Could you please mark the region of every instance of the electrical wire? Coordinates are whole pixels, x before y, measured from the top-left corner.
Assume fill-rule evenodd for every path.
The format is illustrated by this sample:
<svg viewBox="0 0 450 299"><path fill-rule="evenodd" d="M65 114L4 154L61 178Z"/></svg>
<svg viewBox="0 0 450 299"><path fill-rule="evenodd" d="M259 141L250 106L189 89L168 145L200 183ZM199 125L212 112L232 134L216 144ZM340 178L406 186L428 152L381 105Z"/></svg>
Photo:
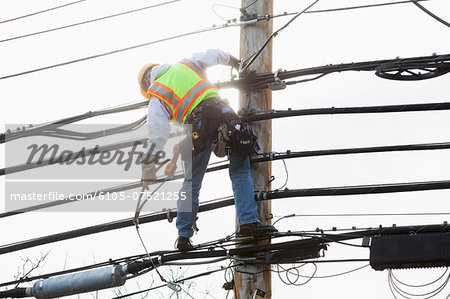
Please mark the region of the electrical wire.
<svg viewBox="0 0 450 299"><path fill-rule="evenodd" d="M284 159L281 159L281 160L283 163L286 176L286 178L284 184L280 187L279 187L274 190L280 190L284 188L287 184L289 180L289 171L288 171L286 163ZM272 176L272 179L269 181L271 182L275 180L275 176Z"/></svg>
<svg viewBox="0 0 450 299"><path fill-rule="evenodd" d="M331 114L377 113L405 112L422 111L437 111L450 109L450 103L445 102L443 103L417 104L403 105L373 106L362 107L320 108L294 110L290 109L286 110L254 111L250 113L243 114L242 119L247 122L256 121L286 117ZM280 153L261 153L259 158L252 158L251 163L257 163L283 159L318 156L331 155L369 153L399 151L432 150L446 149L450 148L450 143L432 143L428 144L423 144L401 145L340 149L294 152L288 151L284 154ZM52 134L56 134L55 128L63 124L77 121L83 119L108 113L113 113L137 109L146 105L147 100L145 103L140 103L122 107L100 111L90 112L37 127L9 133L3 139L5 142L41 132ZM0 169L0 176L6 173L12 173L49 165L42 160L42 163L26 164L11 166L7 168ZM140 143L144 143L146 138L137 140L109 145L99 148L100 151L110 151L120 149ZM141 121L117 128L112 133L128 128L134 128L146 120L141 119ZM208 172L215 171L228 168L228 164L224 164L219 166L208 168ZM77 157L79 154L90 155L90 151L88 151L74 153L73 157ZM57 157L56 160L64 162L70 160L69 157ZM96 133L102 136L106 133L102 131ZM85 136L96 136L94 132ZM174 133L172 137L182 133ZM61 133L56 136L62 137Z"/></svg>
<svg viewBox="0 0 450 299"><path fill-rule="evenodd" d="M94 111L89 111L85 113L41 124L35 127L21 128L21 130L17 130L13 131L9 130L1 135L1 139L0 143L11 141L16 139L32 135L36 135L39 133L50 133L55 131L58 127L91 118L105 115L131 111L139 109L144 108L148 105L148 100L141 101L137 101L126 104L118 105Z"/></svg>
<svg viewBox="0 0 450 299"><path fill-rule="evenodd" d="M214 273L226 270L228 268L234 267L237 265L233 265L226 267L222 267L221 269L211 270L212 271L207 271L188 277L176 280L171 283L176 284L177 284L185 281L204 276L210 275ZM142 293L147 292L161 288L168 286L166 285L168 284L165 284L150 288L149 288L135 292L120 296L112 298L113 299L119 299L128 297Z"/></svg>
<svg viewBox="0 0 450 299"><path fill-rule="evenodd" d="M298 116L327 115L356 114L388 113L396 113L426 111L433 111L450 110L450 102L443 102L439 103L408 104L393 105L371 106L347 107L314 108L294 110L290 108L287 110L274 110L264 111L252 110L250 111L240 110L239 113L246 122L250 122L264 120L289 117Z"/></svg>
<svg viewBox="0 0 450 299"><path fill-rule="evenodd" d="M374 194L378 194L400 192L423 191L450 189L450 181L436 181L432 182L411 183L395 184L364 185L343 187L334 187L299 189L280 191L261 191L255 196L257 201L261 201L270 200L293 197L328 196L332 196ZM11 252L36 246L103 232L131 226L134 226L132 219L123 219L115 221L54 234L0 246L0 254ZM234 205L233 197L220 201L207 203L199 205L199 212L203 212ZM169 219L167 213L163 212L142 216L140 219L140 224ZM177 212L171 211L172 218L177 217Z"/></svg>
<svg viewBox="0 0 450 299"><path fill-rule="evenodd" d="M311 151L293 152L289 151L284 154L280 153L264 153L260 155L263 157L255 157L250 160L251 163L259 163L284 159L308 157L331 155L350 154L373 153L380 152L403 151L426 150L437 150L450 149L450 142L448 143L416 144L417 145L402 145L378 147L339 149ZM58 205L74 202L74 200L68 199L47 203L7 212L0 213L0 218L8 217L36 210L52 207ZM83 196L93 196L102 192L118 192L133 189L141 186L140 182L127 184L84 194ZM127 142L123 142L116 145L102 147L98 149L100 152L132 146L138 142L144 143L145 139ZM32 169L35 165L19 165L0 170L0 175L5 175L5 173L13 173L25 170ZM212 172L229 168L227 164L213 167L208 167L206 172ZM175 175L173 179L180 179L184 177L181 174ZM43 160L41 164L35 167L47 165ZM90 150L86 150L84 154L89 155ZM225 199L230 200L230 198Z"/></svg>
<svg viewBox="0 0 450 299"><path fill-rule="evenodd" d="M296 19L306 11L317 3L320 0L315 0L315 1L303 10L302 11L298 13L292 18L284 25L276 31L271 34L266 40L257 52L256 52L248 58L243 61L243 67L242 65L240 71L244 71L248 69L248 68L256 59L264 49L271 40L276 36L284 29L287 27Z"/></svg>
<svg viewBox="0 0 450 299"><path fill-rule="evenodd" d="M303 267L308 264L302 264L298 266L292 267L286 269L280 265L278 263L277 268L277 273L279 278L284 284L288 285L301 286L306 284L311 281L314 277L316 273L318 268L316 264L312 263L314 267L314 271L313 272L310 276L306 276L300 275L299 268ZM298 283L297 282L301 276L308 279L304 282ZM287 282L282 278L281 273L285 271L285 274ZM294 281L291 280L290 276L292 276L296 277ZM278 269L282 269L281 271ZM291 272L294 271L296 272Z"/></svg>
<svg viewBox="0 0 450 299"><path fill-rule="evenodd" d="M246 9L255 4L258 0L254 0L254 1L244 7L241 8L245 10L246 10Z"/></svg>
<svg viewBox="0 0 450 299"><path fill-rule="evenodd" d="M240 10L238 9L240 8L236 7L223 4L221 4L215 3L217 4L213 4L211 8L214 13L215 14L222 20L227 22L230 21L226 19L221 16L220 15L215 9L215 7L219 6L228 8Z"/></svg>
<svg viewBox="0 0 450 299"><path fill-rule="evenodd" d="M396 293L404 298L412 298L416 297L427 298L431 298L435 296L441 292L447 285L450 280L450 273L444 281L438 286L434 289L430 291L425 291L425 293L419 293L421 294L411 292L401 288L397 283L399 283L405 286L408 285L399 281L394 275L392 269L389 269L388 274L388 282L391 292L396 299ZM434 281L435 282L439 281L447 273L447 269L446 272L439 279ZM418 285L413 287L423 287Z"/></svg>
<svg viewBox="0 0 450 299"><path fill-rule="evenodd" d="M369 217L392 216L431 216L446 215L450 215L450 212L428 212L430 213L422 212L410 213L347 213L335 214L331 213L329 214L325 213L321 214L291 214L283 216L279 216L280 218L276 220L273 224L274 225L278 222L287 218L294 217ZM278 216L273 216L276 217Z"/></svg>
<svg viewBox="0 0 450 299"><path fill-rule="evenodd" d="M98 18L93 19L72 24L54 28L36 32L31 33L13 37L0 40L0 43L19 39L23 38L37 35L56 31L73 27L103 20L132 13L138 12L141 11L148 9L157 7L169 4L176 2L183 1L181 0L173 0L165 2L156 4L144 7L123 12ZM86 0L81 0L84 1Z"/></svg>
<svg viewBox="0 0 450 299"><path fill-rule="evenodd" d="M420 57L400 58L351 63L331 64L323 66L286 71L279 70L275 73L251 74L238 79L225 82L219 82L215 85L219 88L237 88L241 90L270 88L272 83L280 84L284 82L287 86L293 84L297 81L284 81L295 77L328 74L349 71L374 71L379 77L400 80L421 80L438 77L450 72L450 55L436 55ZM408 72L409 77L404 74L398 78L392 75L387 77L386 71L395 71L399 72L408 71L412 70L420 69L421 71L413 76Z"/></svg>
<svg viewBox="0 0 450 299"><path fill-rule="evenodd" d="M212 27L174 35L169 37L163 38L156 40L115 50L107 52L85 57L64 62L56 64L34 69L21 72L0 77L0 81L1 80L24 75L32 73L72 64L89 60L107 56L151 45L179 38L198 34L232 27L236 27L250 24L271 18L284 16L284 14L277 16L266 16L258 18L258 19L241 22L231 23L227 23L220 25L213 25Z"/></svg>
<svg viewBox="0 0 450 299"><path fill-rule="evenodd" d="M405 283L396 278L396 277L394 274L392 268L390 271L392 274L392 278L399 283L405 286L410 287L422 287L429 286L437 282L444 277L447 273L449 269L447 266L443 274L436 279L428 283L421 284L417 285L413 285L411 284Z"/></svg>
<svg viewBox="0 0 450 299"><path fill-rule="evenodd" d="M331 278L348 274L354 272L355 272L362 269L367 267L371 265L369 264L367 264L360 267L355 268L347 271L334 274L325 275L319 276L314 275L312 278L314 279L318 279ZM299 275L299 276L304 278L308 278L308 276ZM314 263L316 262L311 262Z"/></svg>
<svg viewBox="0 0 450 299"><path fill-rule="evenodd" d="M349 10L358 9L369 8L385 6L410 3L415 0L407 0L405 1L400 1L384 3L374 4L356 6L327 9L319 10L313 10L305 12L306 13L317 13L332 12ZM420 2L425 1L430 1L428 0L416 0L416 1Z"/></svg>
<svg viewBox="0 0 450 299"><path fill-rule="evenodd" d="M419 5L418 0L410 0L410 2L411 2L421 9L423 11L436 20L445 25L448 27L450 27L450 23L442 19L431 12L420 4Z"/></svg>
<svg viewBox="0 0 450 299"><path fill-rule="evenodd" d="M79 0L77 1L76 1L58 6L43 10L32 13L25 15L21 16L6 20L0 21L0 24L8 22L13 21L24 18L32 16L46 12L54 10L65 7L71 5L76 4L87 0Z"/></svg>
<svg viewBox="0 0 450 299"><path fill-rule="evenodd" d="M317 246L317 241L320 237L313 239L302 239L295 241L290 241L272 244L262 245L254 245L250 247L240 248L236 248L229 250L214 250L206 249L202 251L191 251L187 253L180 253L176 251L162 251L149 254L152 256L160 256L153 258L163 265L168 262L185 259L220 257L227 257L235 255L242 255L264 251L270 251L274 250L302 248L309 246ZM351 233L339 234L334 235L326 234L324 239L321 239L322 242L327 243L354 239L364 237L378 236L378 235L422 233L445 232L450 231L450 226L446 225L424 225L420 226L390 227L364 230ZM40 275L39 278L44 278L68 273L77 272L81 269L91 269L97 267L124 261L130 266L130 261L136 261L146 255L133 256L112 261L70 270L66 270L56 273ZM352 262L368 261L365 259L355 259L351 260L334 260L312 261L309 263ZM24 282L39 279L36 277L28 277L19 280L7 283L1 284L2 286ZM138 268L141 269L151 266L151 262L147 261L146 266L140 262Z"/></svg>

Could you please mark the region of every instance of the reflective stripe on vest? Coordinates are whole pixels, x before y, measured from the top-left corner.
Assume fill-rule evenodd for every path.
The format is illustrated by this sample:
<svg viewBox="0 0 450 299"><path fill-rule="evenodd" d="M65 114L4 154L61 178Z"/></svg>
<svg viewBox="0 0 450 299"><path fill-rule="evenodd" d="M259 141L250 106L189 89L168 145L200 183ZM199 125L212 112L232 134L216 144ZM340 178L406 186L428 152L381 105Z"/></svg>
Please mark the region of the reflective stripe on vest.
<svg viewBox="0 0 450 299"><path fill-rule="evenodd" d="M200 95L201 95L207 90L211 88L216 88L216 87L206 80L201 80L197 85L192 88L190 92L188 92L187 96L182 102L178 110L176 117L177 122L181 124L183 119L184 119L191 106Z"/></svg>
<svg viewBox="0 0 450 299"><path fill-rule="evenodd" d="M207 98L213 97L218 95L217 87L208 80L202 70L196 64L189 60L185 59L169 68L167 71L155 80L148 90L149 94L158 98L165 103L172 113L171 120L183 124L189 112L197 106L202 101Z"/></svg>
<svg viewBox="0 0 450 299"><path fill-rule="evenodd" d="M200 68L194 63L190 60L186 59L183 59L180 63L185 65L192 69L197 75L203 79L207 79L206 76Z"/></svg>
<svg viewBox="0 0 450 299"><path fill-rule="evenodd" d="M169 103L175 107L179 105L180 100L178 96L170 89L167 89L167 87L163 85L158 82L153 82L155 83L151 86L152 92L157 94L161 96L165 101L163 102Z"/></svg>

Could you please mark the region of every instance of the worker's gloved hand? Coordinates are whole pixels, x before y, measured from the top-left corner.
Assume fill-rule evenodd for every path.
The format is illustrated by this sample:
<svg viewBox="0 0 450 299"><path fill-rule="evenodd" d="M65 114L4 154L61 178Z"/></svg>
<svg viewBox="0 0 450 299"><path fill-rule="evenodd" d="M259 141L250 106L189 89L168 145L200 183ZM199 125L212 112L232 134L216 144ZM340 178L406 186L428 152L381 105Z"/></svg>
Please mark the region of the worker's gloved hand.
<svg viewBox="0 0 450 299"><path fill-rule="evenodd" d="M228 64L228 65L235 69L239 72L240 62L241 61L237 58L231 55L230 54L230 58Z"/></svg>
<svg viewBox="0 0 450 299"><path fill-rule="evenodd" d="M230 59L228 65L235 69L239 72L239 77L245 77L250 74L249 73L248 69L242 69L241 66L241 61L235 57L231 55L230 54Z"/></svg>
<svg viewBox="0 0 450 299"><path fill-rule="evenodd" d="M157 157L155 155L151 155L143 154L141 158L142 172L142 176L141 181L145 187L146 188L157 179L156 174L156 165L155 165Z"/></svg>

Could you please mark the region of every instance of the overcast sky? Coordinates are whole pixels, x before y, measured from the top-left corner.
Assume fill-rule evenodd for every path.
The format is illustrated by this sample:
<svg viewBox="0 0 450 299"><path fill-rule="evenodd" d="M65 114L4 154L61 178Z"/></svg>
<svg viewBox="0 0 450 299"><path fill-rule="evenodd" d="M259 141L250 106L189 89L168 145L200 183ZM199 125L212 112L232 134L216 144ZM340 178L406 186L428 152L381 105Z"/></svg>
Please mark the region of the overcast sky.
<svg viewBox="0 0 450 299"><path fill-rule="evenodd" d="M172 40L77 63L7 79L0 80L1 124L37 124L121 104L142 100L136 80L138 70L146 63L172 63L208 48L217 48L239 56L239 28L228 28ZM410 3L398 5L336 12L302 15L273 40L273 69L291 70L322 65L450 53L450 30ZM183 0L178 2L124 16L35 36L0 43L0 77L107 52L224 23L210 8L215 3L239 7L240 1ZM273 120L273 150L280 152L290 149L294 151L450 141L448 111L363 115L308 116ZM289 177L287 188L324 187L445 180L449 179L450 158L448 150L319 157L286 160ZM363 106L443 102L448 101L450 75L417 82L388 81L375 76L374 72L343 72L329 75L315 81L289 86L286 90L273 92L273 109ZM51 251L41 272L46 273L140 253L144 251L133 228L119 230L33 248L0 256L0 282L12 280L22 262L20 257L36 258L43 252ZM275 219L287 214L392 213L450 212L449 190L394 194L280 199L272 203ZM335 278L313 279L306 285L298 287L285 285L273 273L273 298L289 298L288 294L310 298L391 298L386 271L377 272L368 267L359 271ZM88 0L67 7L34 16L0 24L0 40L109 15L157 3L149 0L118 1L114 0ZM0 219L1 245L109 221L131 217L133 213L51 213L38 212ZM404 225L438 224L450 220L448 215L426 216L315 217L309 216L288 218L276 223L279 231L341 228ZM196 243L221 238L234 231L234 208L230 207L199 215L199 234L192 239ZM142 226L141 231L149 250L172 249L177 234L174 223L161 222ZM61 1L17 1L5 0L0 2L0 21L60 5ZM231 186L226 171L205 175L200 201L231 195ZM210 297L201 291L210 290L215 298L225 298L226 292L221 289L224 276L220 273L204 279L199 279L192 294L196 298ZM326 253L326 259L368 258L369 250L332 244ZM443 273L442 269L398 271L399 277L410 283L422 283L431 281ZM145 115L145 109L135 112L92 119L82 123L127 123ZM376 0L320 0L312 9L323 9L385 2ZM360 267L365 263L318 264L317 276L326 276ZM313 1L274 1L274 13L299 12ZM430 0L422 4L444 19L450 22L450 2L446 0ZM282 162L274 162L274 189L283 185L287 176ZM212 82L229 80L228 67L216 67L207 71ZM227 20L240 16L237 9L215 6L217 13ZM220 92L237 110L238 94L237 90L224 90ZM139 279L140 287L147 287L152 278L148 273ZM280 28L290 17L274 20L274 30ZM205 271L207 266L189 268L187 275ZM133 280L126 283L128 292L139 288ZM301 269L301 275L311 275L313 268L308 266ZM0 149L2 160L0 167L5 167L5 144ZM450 291L448 287L436 298L445 298ZM100 298L111 297L111 291L103 291ZM4 192L5 180L2 176L0 191ZM160 283L155 275L155 285ZM162 270L169 277L169 270ZM171 295L166 289L162 294Z"/></svg>

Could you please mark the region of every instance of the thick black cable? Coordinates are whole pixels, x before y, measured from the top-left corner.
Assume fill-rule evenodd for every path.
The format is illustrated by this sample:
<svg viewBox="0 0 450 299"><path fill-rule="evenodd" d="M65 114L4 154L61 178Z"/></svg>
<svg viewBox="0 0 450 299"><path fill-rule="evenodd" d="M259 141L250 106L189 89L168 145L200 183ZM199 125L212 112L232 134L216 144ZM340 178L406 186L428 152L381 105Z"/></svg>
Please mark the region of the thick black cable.
<svg viewBox="0 0 450 299"><path fill-rule="evenodd" d="M65 7L71 5L79 3L84 1L86 0L79 0L77 1L76 1L58 6L43 10L32 13L25 15L21 16L6 20L0 21L0 24L8 22L13 21L27 17L32 16L46 12L54 10Z"/></svg>
<svg viewBox="0 0 450 299"><path fill-rule="evenodd" d="M261 201L285 198L300 197L332 196L355 195L380 194L402 192L425 191L450 189L450 181L437 181L433 182L424 182L396 184L362 185L355 186L296 189L280 191L261 191L255 195L255 200ZM0 254L3 254L46 244L98 233L127 227L134 226L133 218L129 218L82 228L17 242L0 246ZM234 205L234 198L230 198L219 201L213 202L200 205L199 212L211 211L220 208ZM143 216L139 218L139 223L143 224L168 219L167 212L162 212ZM173 211L170 216L175 219L177 212Z"/></svg>
<svg viewBox="0 0 450 299"><path fill-rule="evenodd" d="M445 143L418 144L408 145L401 145L387 146L354 148L323 150L307 151L279 153L267 153L262 156L251 159L250 163L260 163L295 158L335 155L353 154L374 153L401 151L436 150L450 149L450 142ZM76 200L68 198L63 200L43 204L7 212L0 213L0 218L8 217L24 213L52 207L76 201ZM96 194L104 193L119 192L141 187L140 181L119 186L91 192L83 195L87 198ZM28 165L20 165L4 169L0 169L0 175L4 175L6 170L7 173L13 173L43 166L47 163L43 160L41 165L36 164ZM137 141L133 141L117 144L113 148L121 148L131 146L137 142L145 143L144 139ZM217 166L209 167L206 172L212 172L227 169L230 164L225 164ZM106 151L114 146L109 147L104 146L98 151L102 152ZM177 175L172 179L182 179L183 175ZM90 150L86 150L84 154L89 155Z"/></svg>
<svg viewBox="0 0 450 299"><path fill-rule="evenodd" d="M183 1L181 0L171 0L173 1L169 1L152 5L140 8L127 11L120 13L115 14L89 20L72 24L54 28L41 31L22 35L0 40L0 43L14 40L22 38L28 37L45 33L47 33L59 30L86 24L115 17L124 15L137 12L148 9L169 4L176 2ZM81 0L84 1L86 0Z"/></svg>
<svg viewBox="0 0 450 299"><path fill-rule="evenodd" d="M147 119L147 115L146 115L134 122L127 124L123 125L119 125L114 127L102 130L90 132L82 132L71 130L60 129L48 130L48 131L36 134L35 136L43 136L80 141L83 141L95 139L122 133L128 133L137 130L142 127L146 123Z"/></svg>
<svg viewBox="0 0 450 299"><path fill-rule="evenodd" d="M95 117L100 116L117 113L135 110L143 108L148 105L148 100L144 100L138 102L119 106L115 107L107 108L95 111L89 111L85 113L42 124L35 127L22 128L22 129L18 131L6 132L0 135L3 137L0 141L2 143L28 136L35 135L42 133L52 132L59 127L65 125Z"/></svg>
<svg viewBox="0 0 450 299"><path fill-rule="evenodd" d="M246 248L236 248L228 250L212 250L208 248L183 253L175 250L163 251L159 251L150 253L151 256L160 256L154 258L153 264L160 263L164 264L167 262L186 259L197 259L226 256L254 253L263 251L284 249L301 248L317 245L319 242L328 243L339 242L371 236L393 234L430 233L434 232L441 233L450 231L450 225L428 225L412 226L390 227L382 227L366 229L342 234L319 234L310 238L265 245L256 245ZM32 277L22 278L21 279L0 284L0 286L4 286L36 280L86 270L123 262L127 262L129 266L136 270L152 267L152 263L147 260L139 261L148 254L141 254L100 263L41 275ZM365 262L370 261L367 259L343 259L339 260L304 261L301 263L326 263L349 262Z"/></svg>
<svg viewBox="0 0 450 299"><path fill-rule="evenodd" d="M333 114L355 114L378 113L433 111L450 110L450 102L444 102L442 103L396 105L380 106L329 108L320 108L293 110L274 110L267 112L263 112L247 113L242 116L243 121L249 122L280 118L284 117ZM294 152L290 152L285 155L273 155L274 160L289 158L318 156L327 155L350 154L367 153L397 151L429 150L440 149L448 149L450 143L433 143L427 144L400 145L345 149L322 150L316 151ZM0 176L6 173L13 173L44 166L49 165L48 161L41 161L41 163L27 164L17 165L6 168L0 169ZM142 139L128 142L109 145L100 147L99 152L110 151L127 147L139 143L143 143L146 141ZM19 135L7 136L6 141L42 132L36 128L28 132L24 131ZM44 132L56 132L50 128L58 124L51 124L45 126ZM79 154L90 155L91 149L87 151L74 153L73 157L78 157ZM71 160L67 157L55 157L55 160L63 162ZM266 156L265 158L254 159L254 163L269 161ZM211 169L218 170L228 167L222 165ZM79 115L72 118L80 117Z"/></svg>
<svg viewBox="0 0 450 299"><path fill-rule="evenodd" d="M429 111L450 110L450 102L442 102L438 103L412 104L373 106L345 107L315 108L294 110L290 109L286 110L274 110L262 112L260 111L249 111L241 110L240 113L243 121L249 122L295 116L305 116L331 114L354 114L408 112ZM60 126L72 123L94 117L133 110L143 108L148 105L148 100L126 105L115 108L111 108L95 111L90 111L86 113L66 118L56 121L30 128L23 128L21 131L7 132L3 135L3 139L0 143L31 135L37 135L37 133L42 133L51 132Z"/></svg>
<svg viewBox="0 0 450 299"><path fill-rule="evenodd" d="M359 114L384 113L417 112L420 111L431 111L450 110L450 102L442 102L441 103L409 104L376 106L343 107L317 108L293 110L292 109L284 110L273 110L265 112L253 111L248 112L244 111L240 112L244 121L249 122L280 118L284 117L301 116L321 115Z"/></svg>
<svg viewBox="0 0 450 299"><path fill-rule="evenodd" d="M450 27L450 23L442 19L431 12L420 4L419 5L418 0L410 0L410 2L411 2L421 9L423 11L432 17L436 20L445 25L448 27Z"/></svg>
<svg viewBox="0 0 450 299"><path fill-rule="evenodd" d="M438 55L407 58L401 58L382 60L360 62L354 63L332 64L323 66L300 69L288 71L277 71L276 78L274 73L251 74L243 78L226 82L220 82L216 84L218 88L256 89L261 89L268 88L270 83L278 82L297 77L314 75L327 74L338 72L351 71L374 71L382 66L411 67L421 66L423 68L438 68L442 71L435 76L445 74L445 72L450 72L450 54ZM291 83L287 82L285 83L289 85Z"/></svg>

